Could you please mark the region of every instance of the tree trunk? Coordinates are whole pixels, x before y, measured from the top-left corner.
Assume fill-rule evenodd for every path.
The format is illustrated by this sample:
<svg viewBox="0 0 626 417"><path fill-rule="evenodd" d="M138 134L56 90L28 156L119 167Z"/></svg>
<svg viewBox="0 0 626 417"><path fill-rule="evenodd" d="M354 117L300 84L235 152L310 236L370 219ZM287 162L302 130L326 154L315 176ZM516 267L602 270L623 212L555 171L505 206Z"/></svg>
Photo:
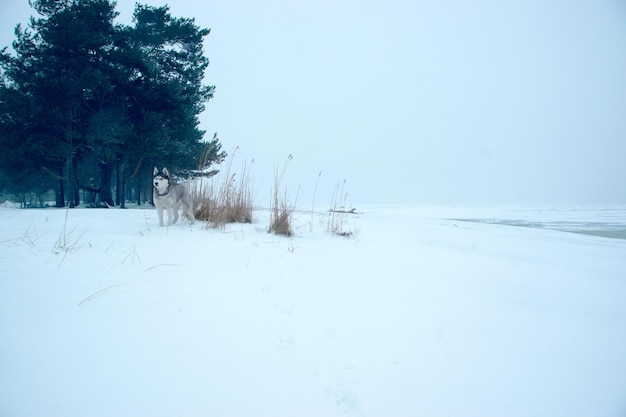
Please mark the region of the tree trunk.
<svg viewBox="0 0 626 417"><path fill-rule="evenodd" d="M107 204L111 206L114 206L111 184L111 180L113 171L113 164L109 163L100 163L99 165L101 172L99 201Z"/></svg>
<svg viewBox="0 0 626 417"><path fill-rule="evenodd" d="M136 192L137 198L137 203L140 207L141 203L141 187L142 183L141 179L141 175L138 175L137 178L137 188Z"/></svg>
<svg viewBox="0 0 626 417"><path fill-rule="evenodd" d="M80 192L78 176L78 171L76 165L76 161L74 158L73 163L74 167L73 168L73 179L72 184L73 190L74 206L72 207L76 207L79 206L81 201L80 196Z"/></svg>
<svg viewBox="0 0 626 417"><path fill-rule="evenodd" d="M80 190L78 186L78 181L76 171L76 163L73 157L70 155L70 159L67 165L68 174L67 177L67 182L68 202L71 209L79 205L80 205Z"/></svg>
<svg viewBox="0 0 626 417"><path fill-rule="evenodd" d="M55 198L56 202L56 206L57 208L61 208L65 207L64 189L63 170L62 166L59 170L59 175L57 188Z"/></svg>
<svg viewBox="0 0 626 417"><path fill-rule="evenodd" d="M119 173L120 168L121 170L121 189L119 193L122 199L121 200L120 207L122 208L126 208L125 204L126 200L126 182L125 163L122 161L120 164L118 161L118 177L120 176Z"/></svg>
<svg viewBox="0 0 626 417"><path fill-rule="evenodd" d="M69 204L72 209L80 204L80 193L77 170L76 149L74 145L74 132L71 126L68 126L65 133L65 139L67 143L67 156L66 160L67 172L67 188Z"/></svg>
<svg viewBox="0 0 626 417"><path fill-rule="evenodd" d="M125 197L123 197L124 195L122 192L122 184L120 180L120 162L119 157L116 161L116 205L120 206L124 208Z"/></svg>

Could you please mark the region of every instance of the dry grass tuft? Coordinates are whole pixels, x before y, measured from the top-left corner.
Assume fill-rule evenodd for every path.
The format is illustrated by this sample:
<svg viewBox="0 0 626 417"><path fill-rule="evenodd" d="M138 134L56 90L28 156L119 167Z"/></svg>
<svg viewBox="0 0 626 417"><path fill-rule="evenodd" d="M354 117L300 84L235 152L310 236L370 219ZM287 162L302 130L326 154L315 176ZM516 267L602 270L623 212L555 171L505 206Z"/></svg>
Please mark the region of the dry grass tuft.
<svg viewBox="0 0 626 417"><path fill-rule="evenodd" d="M289 207L287 201L288 200L286 188L282 198L279 190L281 186L287 168L293 156L289 155L280 174L276 170L275 174L272 204L270 208L270 224L267 232L289 237L293 235L292 225L292 218L293 208Z"/></svg>
<svg viewBox="0 0 626 417"><path fill-rule="evenodd" d="M346 216L349 214L356 214L356 210L353 208L348 209L346 206L347 195L344 191L346 180L341 183L336 185L334 189L330 207L327 225L327 231L335 236L347 237L351 237L355 234L353 230L346 230Z"/></svg>
<svg viewBox="0 0 626 417"><path fill-rule="evenodd" d="M60 267L68 253L77 251L81 246L79 242L85 232L78 234L75 226L70 230L68 230L68 221L70 204L68 203L66 210L64 223L53 249L53 253L58 254L63 253L63 256L58 266Z"/></svg>
<svg viewBox="0 0 626 417"><path fill-rule="evenodd" d="M197 219L205 221L208 228L220 228L229 223L252 223L253 200L252 184L250 178L250 168L245 161L242 166L241 174L231 173L233 161L238 148L236 148L227 159L225 170L217 175L208 179L202 178L196 179L191 189L195 209L194 214Z"/></svg>

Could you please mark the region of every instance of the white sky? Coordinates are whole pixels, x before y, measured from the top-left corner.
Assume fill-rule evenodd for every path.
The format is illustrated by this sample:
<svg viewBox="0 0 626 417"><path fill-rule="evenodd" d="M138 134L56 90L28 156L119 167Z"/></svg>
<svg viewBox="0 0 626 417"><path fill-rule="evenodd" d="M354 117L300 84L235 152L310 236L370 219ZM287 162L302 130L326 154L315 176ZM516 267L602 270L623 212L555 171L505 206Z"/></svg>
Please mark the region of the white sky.
<svg viewBox="0 0 626 417"><path fill-rule="evenodd" d="M204 46L211 63L205 83L217 85L216 95L200 118L208 136L217 131L226 151L240 147L235 167L254 158L254 179L260 204L269 196L275 167L281 169L289 153L295 155L285 176L291 195L304 205L310 204L318 174L322 170L316 201L323 204L330 199L334 185L344 180L349 204L370 203L626 203L626 4L619 0L438 1L390 0L333 1L329 0L212 1L178 0L170 2L174 17L195 17L199 26L212 28ZM27 0L0 0L0 45L11 45L15 23L26 21L31 12ZM134 1L119 0L121 19L130 22ZM167 2L152 0L143 2L158 6Z"/></svg>

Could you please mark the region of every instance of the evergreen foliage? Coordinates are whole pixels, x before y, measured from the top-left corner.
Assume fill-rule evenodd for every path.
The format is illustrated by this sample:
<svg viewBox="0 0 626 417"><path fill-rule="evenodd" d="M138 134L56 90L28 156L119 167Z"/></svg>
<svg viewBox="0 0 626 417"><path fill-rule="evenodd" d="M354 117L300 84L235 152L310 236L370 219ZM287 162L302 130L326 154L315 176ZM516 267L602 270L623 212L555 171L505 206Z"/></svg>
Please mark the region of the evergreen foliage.
<svg viewBox="0 0 626 417"><path fill-rule="evenodd" d="M110 205L114 204L112 189L117 189L117 202L123 206L126 199L126 185L132 182L139 202L142 181L155 163L182 172L198 167L198 158L208 147L210 156L199 169L208 171L209 165L221 163L225 156L218 139L203 141L204 132L198 128L198 117L213 96L214 88L201 83L209 61L203 54L203 40L210 30L197 27L193 19L171 17L168 6L156 7L136 4L132 26L116 24L115 2L111 0L35 0L30 3L40 17L31 19L27 28L16 26L13 54L6 47L0 51L0 145L4 152L0 154L0 172L8 192L21 193L56 188L56 206L80 204L81 191Z"/></svg>

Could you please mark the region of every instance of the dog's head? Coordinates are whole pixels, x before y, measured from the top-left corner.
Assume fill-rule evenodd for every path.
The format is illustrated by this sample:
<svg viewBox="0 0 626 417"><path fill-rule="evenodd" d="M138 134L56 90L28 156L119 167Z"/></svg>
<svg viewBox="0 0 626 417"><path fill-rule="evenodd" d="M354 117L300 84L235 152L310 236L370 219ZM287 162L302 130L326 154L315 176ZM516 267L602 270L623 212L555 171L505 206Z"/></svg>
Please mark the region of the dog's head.
<svg viewBox="0 0 626 417"><path fill-rule="evenodd" d="M170 174L167 168L163 168L160 172L155 166L153 172L153 185L159 194L165 193L170 185Z"/></svg>

